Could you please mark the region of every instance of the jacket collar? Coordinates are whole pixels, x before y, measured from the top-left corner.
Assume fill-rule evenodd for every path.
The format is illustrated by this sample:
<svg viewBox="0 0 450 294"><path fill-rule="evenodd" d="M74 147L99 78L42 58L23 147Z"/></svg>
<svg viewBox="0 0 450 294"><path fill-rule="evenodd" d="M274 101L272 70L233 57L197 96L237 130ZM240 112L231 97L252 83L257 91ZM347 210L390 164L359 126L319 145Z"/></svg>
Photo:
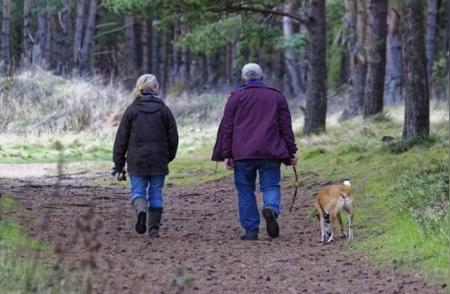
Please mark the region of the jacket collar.
<svg viewBox="0 0 450 294"><path fill-rule="evenodd" d="M137 101L151 101L156 102L163 103L163 101L161 97L155 94L149 93L141 93Z"/></svg>

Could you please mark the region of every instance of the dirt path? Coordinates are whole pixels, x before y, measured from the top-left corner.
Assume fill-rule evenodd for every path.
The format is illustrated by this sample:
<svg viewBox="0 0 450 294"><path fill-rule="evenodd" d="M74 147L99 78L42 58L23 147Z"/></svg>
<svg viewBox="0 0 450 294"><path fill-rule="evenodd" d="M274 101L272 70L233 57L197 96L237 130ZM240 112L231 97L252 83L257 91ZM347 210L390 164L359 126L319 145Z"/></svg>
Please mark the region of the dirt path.
<svg viewBox="0 0 450 294"><path fill-rule="evenodd" d="M310 204L304 201L308 191L301 191L295 210L291 215L288 211L288 204L293 194L289 191L284 191L285 199L280 220L281 236L273 241L267 236L262 222L260 240L255 242L245 242L238 240L241 232L238 222L232 182L230 178L193 187L168 187L165 191L166 199L161 238L150 241L146 235L139 235L134 232L134 213L128 202L128 189L124 187L100 187L82 175L64 177L59 194L53 185L57 178L16 179L7 188L19 198L26 213L45 220L43 225L29 223L29 230L31 234L62 248L68 261L83 260L95 264L97 277L93 288L99 293L442 293L442 288L428 285L415 277L403 275L390 270L369 266L356 257L348 257L343 252L348 243L344 240L338 240L333 245L323 246L317 242L319 237L318 224L307 217ZM354 242L358 242L358 230ZM89 231L94 226L94 232Z"/></svg>

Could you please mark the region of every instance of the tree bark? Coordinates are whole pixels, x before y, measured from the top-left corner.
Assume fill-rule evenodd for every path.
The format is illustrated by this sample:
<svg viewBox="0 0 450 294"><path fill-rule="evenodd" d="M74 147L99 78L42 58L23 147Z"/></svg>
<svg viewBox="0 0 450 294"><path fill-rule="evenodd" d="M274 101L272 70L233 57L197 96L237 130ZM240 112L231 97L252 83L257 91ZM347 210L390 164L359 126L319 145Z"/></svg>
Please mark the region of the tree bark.
<svg viewBox="0 0 450 294"><path fill-rule="evenodd" d="M429 135L430 118L429 117L429 98L427 81L426 60L424 38L423 19L424 21L422 1L414 0L402 0L402 39L403 77L404 83L403 94L405 101L405 117L403 137L409 139L413 138L426 137Z"/></svg>
<svg viewBox="0 0 450 294"><path fill-rule="evenodd" d="M133 30L134 28L135 44L134 46L135 50L135 64L136 66L135 71L138 75L143 73L143 69L144 65L143 60L143 51L142 40L143 28L142 23L138 22L137 23L135 20Z"/></svg>
<svg viewBox="0 0 450 294"><path fill-rule="evenodd" d="M97 4L97 0L90 0L89 5L89 11L86 28L84 35L83 42L81 50L81 57L80 68L82 72L86 72L90 71L90 64L91 50L94 32L96 24Z"/></svg>
<svg viewBox="0 0 450 294"><path fill-rule="evenodd" d="M275 83L276 87L279 91L284 92L285 78L285 55L282 50L275 50L273 54L274 63Z"/></svg>
<svg viewBox="0 0 450 294"><path fill-rule="evenodd" d="M149 19L142 23L141 46L142 44L142 68L143 72L147 73L151 73L152 71L152 46L151 48L152 40L152 34L153 30L152 25L152 21L153 20Z"/></svg>
<svg viewBox="0 0 450 294"><path fill-rule="evenodd" d="M24 22L23 27L23 46L22 65L27 66L31 64L32 60L33 39L31 26L32 16L32 0L24 0L23 18Z"/></svg>
<svg viewBox="0 0 450 294"><path fill-rule="evenodd" d="M450 106L450 1L447 1L447 54L448 64L447 62L448 78L447 95L448 101L448 106Z"/></svg>
<svg viewBox="0 0 450 294"><path fill-rule="evenodd" d="M155 28L153 32L151 45L152 47L152 70L153 74L155 74L160 82L161 84L161 74L160 67L161 59L160 61L161 51L161 42L162 44L161 37L161 33Z"/></svg>
<svg viewBox="0 0 450 294"><path fill-rule="evenodd" d="M370 47L368 53L368 69L364 97L364 118L383 112L383 106L384 86L385 78L386 50L387 17L388 5L388 0L371 0L370 5L371 32L370 33Z"/></svg>
<svg viewBox="0 0 450 294"><path fill-rule="evenodd" d="M131 85L135 79L136 71L136 47L134 25L134 17L130 14L126 14L124 18L125 30L125 53L125 80L129 81Z"/></svg>
<svg viewBox="0 0 450 294"><path fill-rule="evenodd" d="M60 35L56 36L56 47L55 51L58 52L60 58L57 58L56 63L56 69L59 74L64 74L68 72L70 64L70 58L71 52L66 48L70 48L71 44L71 23L71 16L72 0L64 0L64 5L62 9L58 13L58 20Z"/></svg>
<svg viewBox="0 0 450 294"><path fill-rule="evenodd" d="M48 68L52 68L53 64L52 63L52 53L54 37L53 35L54 27L54 20L52 15L48 12L46 16L46 31L45 36L44 57L44 63Z"/></svg>
<svg viewBox="0 0 450 294"><path fill-rule="evenodd" d="M327 91L326 44L326 23L325 0L312 0L309 16L309 43L308 54L309 66L308 83L306 99L306 105L304 129L304 134L307 135L324 131L326 126L327 102Z"/></svg>
<svg viewBox="0 0 450 294"><path fill-rule="evenodd" d="M185 46L183 46L180 53L181 57L181 65L179 69L180 75L180 79L182 79L184 87L185 86L189 86L190 72L190 54L189 49ZM185 18L180 19L180 33L179 38L185 35L188 31L187 22Z"/></svg>
<svg viewBox="0 0 450 294"><path fill-rule="evenodd" d="M435 46L436 35L437 31L437 18L438 4L438 0L427 0L427 7L426 30L426 52L427 72L428 80L431 86L432 69Z"/></svg>
<svg viewBox="0 0 450 294"><path fill-rule="evenodd" d="M354 4L356 8L356 15L357 19L356 24L356 42L352 57L352 61L354 68L352 79L353 83L353 107L352 112L359 113L363 110L364 100L364 96L367 72L367 55L368 31L368 22L369 0L354 0Z"/></svg>
<svg viewBox="0 0 450 294"><path fill-rule="evenodd" d="M161 91L164 97L167 93L169 84L168 78L169 80L169 75L171 59L171 48L170 44L172 37L171 29L166 29L163 34L162 40L162 44L161 53L162 54L160 70L160 79Z"/></svg>
<svg viewBox="0 0 450 294"><path fill-rule="evenodd" d="M385 93L384 102L390 104L398 103L402 98L402 51L400 29L400 15L391 8L388 14L389 23L388 27L387 46L386 70Z"/></svg>
<svg viewBox="0 0 450 294"><path fill-rule="evenodd" d="M9 73L10 67L10 28L11 6L11 0L3 0L2 17L2 58L0 67L1 69L1 73Z"/></svg>
<svg viewBox="0 0 450 294"><path fill-rule="evenodd" d="M74 36L73 55L73 62L76 67L80 62L81 58L81 53L83 37L84 25L84 14L85 0L77 0L77 9L76 13L75 30Z"/></svg>
<svg viewBox="0 0 450 294"><path fill-rule="evenodd" d="M289 78L288 82L292 90L292 94L296 97L303 97L305 93L303 88L301 86L301 80L300 76L299 69L296 58L293 53L291 49L284 50L284 55L286 67L288 72ZM292 20L290 17L284 16L282 19L283 36L285 40L291 38L294 33L294 25ZM292 12L294 4L293 1L289 1L288 3L284 5L284 12L288 13Z"/></svg>
<svg viewBox="0 0 450 294"><path fill-rule="evenodd" d="M206 54L207 72L207 77L208 77L206 82L209 86L213 87L217 86L219 77L217 69L219 64L219 60L220 56L219 57L217 53Z"/></svg>
<svg viewBox="0 0 450 294"><path fill-rule="evenodd" d="M46 38L47 28L47 10L42 10L44 11L39 12L38 16L37 29L35 36L35 40L33 48L33 52L32 63L34 66L43 67L45 66L45 52L47 37Z"/></svg>

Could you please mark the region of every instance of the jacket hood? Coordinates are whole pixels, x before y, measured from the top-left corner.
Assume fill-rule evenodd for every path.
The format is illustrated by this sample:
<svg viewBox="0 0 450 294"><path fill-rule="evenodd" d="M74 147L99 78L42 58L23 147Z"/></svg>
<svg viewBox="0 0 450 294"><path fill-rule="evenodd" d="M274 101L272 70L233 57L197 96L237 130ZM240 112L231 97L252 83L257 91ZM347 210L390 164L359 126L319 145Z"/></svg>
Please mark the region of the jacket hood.
<svg viewBox="0 0 450 294"><path fill-rule="evenodd" d="M139 111L145 112L147 113L151 113L159 111L164 106L164 102L157 96L149 94L141 94L138 98L134 103L135 107L137 107Z"/></svg>

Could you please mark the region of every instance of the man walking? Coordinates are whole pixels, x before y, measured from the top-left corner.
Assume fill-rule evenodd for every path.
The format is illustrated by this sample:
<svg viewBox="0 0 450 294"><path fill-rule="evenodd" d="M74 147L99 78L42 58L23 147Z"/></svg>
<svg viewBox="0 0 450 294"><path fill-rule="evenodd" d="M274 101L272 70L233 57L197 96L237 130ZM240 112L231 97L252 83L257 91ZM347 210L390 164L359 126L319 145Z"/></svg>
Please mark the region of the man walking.
<svg viewBox="0 0 450 294"><path fill-rule="evenodd" d="M260 189L263 194L263 204L262 214L265 219L267 232L273 239L279 236L279 227L277 221L280 211L281 194L280 189L280 164L297 165L296 153L297 149L291 123L291 116L286 99L280 92L265 85L263 81L263 73L261 67L254 63L248 63L242 69L242 77L245 84L232 92L226 104L222 121L220 125L214 150L212 160L219 161L224 161L227 169L234 169L234 179L238 197L240 222L245 231L240 240L258 240L260 218L255 193L255 183L258 172L259 177Z"/></svg>

